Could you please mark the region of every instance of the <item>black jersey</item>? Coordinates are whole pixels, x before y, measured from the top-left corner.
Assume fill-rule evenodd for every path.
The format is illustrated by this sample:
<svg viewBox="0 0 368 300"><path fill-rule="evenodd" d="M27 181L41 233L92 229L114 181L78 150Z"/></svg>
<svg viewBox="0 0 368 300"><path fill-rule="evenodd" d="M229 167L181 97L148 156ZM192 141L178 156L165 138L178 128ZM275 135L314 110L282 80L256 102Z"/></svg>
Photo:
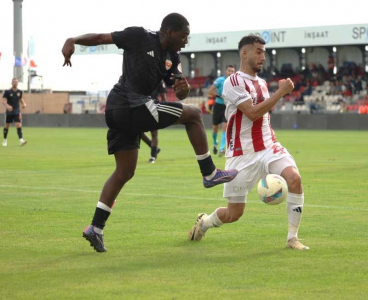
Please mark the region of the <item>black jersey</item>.
<svg viewBox="0 0 368 300"><path fill-rule="evenodd" d="M158 99L158 96L161 94L165 94L166 92L166 86L164 82L162 80L157 86L153 92L151 94L151 98L156 99Z"/></svg>
<svg viewBox="0 0 368 300"><path fill-rule="evenodd" d="M13 110L11 111L6 110L6 115L16 115L20 114L20 100L22 99L23 93L22 91L18 89L15 91L12 90L14 89L5 90L5 91L2 97L7 99L7 104L13 107Z"/></svg>
<svg viewBox="0 0 368 300"><path fill-rule="evenodd" d="M181 74L180 58L178 52L164 51L161 47L158 33L146 30L141 27L129 27L122 31L112 33L112 39L118 48L124 49L123 60L123 73L119 81L113 88L111 92L114 95L108 98L106 106L106 110L118 108L123 108L136 107L144 104L149 101L149 97L163 79L167 85L171 85L175 82L170 80L170 73Z"/></svg>

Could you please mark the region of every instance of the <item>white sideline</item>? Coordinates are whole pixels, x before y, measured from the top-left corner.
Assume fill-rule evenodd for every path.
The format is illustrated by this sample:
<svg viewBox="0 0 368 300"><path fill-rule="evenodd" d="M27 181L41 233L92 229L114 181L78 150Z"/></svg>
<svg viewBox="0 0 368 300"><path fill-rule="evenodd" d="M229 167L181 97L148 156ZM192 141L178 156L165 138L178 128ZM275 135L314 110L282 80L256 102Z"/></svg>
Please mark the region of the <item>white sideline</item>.
<svg viewBox="0 0 368 300"><path fill-rule="evenodd" d="M50 187L40 187L30 186L8 185L0 185L0 188L17 188L39 190L54 190L70 192L98 193L102 192L99 190L95 190L73 189L68 188ZM217 198L203 197L182 196L180 195L168 195L160 194L160 197L167 198L185 199L202 200L206 200L225 201L222 196ZM368 208L354 207L335 206L321 205L312 205L304 204L305 207L318 208L340 209L341 210L351 210L368 211ZM130 196L146 196L148 197L153 196L157 196L157 194L132 193L128 192L123 192L123 195ZM247 200L247 202L265 205L261 201L257 200Z"/></svg>

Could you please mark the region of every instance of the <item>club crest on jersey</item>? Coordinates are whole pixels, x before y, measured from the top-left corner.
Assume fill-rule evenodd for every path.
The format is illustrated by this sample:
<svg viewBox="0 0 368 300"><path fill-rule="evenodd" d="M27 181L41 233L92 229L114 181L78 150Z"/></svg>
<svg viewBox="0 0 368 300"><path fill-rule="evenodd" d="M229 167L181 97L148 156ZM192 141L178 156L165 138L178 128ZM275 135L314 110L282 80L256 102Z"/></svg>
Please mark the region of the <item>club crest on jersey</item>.
<svg viewBox="0 0 368 300"><path fill-rule="evenodd" d="M172 67L172 61L168 59L165 61L165 65L167 71L168 70Z"/></svg>
<svg viewBox="0 0 368 300"><path fill-rule="evenodd" d="M20 97L20 93L17 93L17 96Z"/></svg>

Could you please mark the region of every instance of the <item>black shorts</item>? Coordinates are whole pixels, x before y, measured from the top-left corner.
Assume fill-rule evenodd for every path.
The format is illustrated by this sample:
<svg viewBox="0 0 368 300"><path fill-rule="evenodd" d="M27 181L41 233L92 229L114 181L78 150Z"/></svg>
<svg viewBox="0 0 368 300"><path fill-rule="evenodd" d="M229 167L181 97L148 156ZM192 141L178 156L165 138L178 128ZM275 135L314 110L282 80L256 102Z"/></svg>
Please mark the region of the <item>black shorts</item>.
<svg viewBox="0 0 368 300"><path fill-rule="evenodd" d="M6 115L5 123L17 123L21 122L22 118L21 114L16 114L18 115Z"/></svg>
<svg viewBox="0 0 368 300"><path fill-rule="evenodd" d="M165 128L175 123L180 117L183 110L183 106L181 103L149 100L150 101L138 107L132 108L123 108L108 110L105 113L105 119L109 129L107 134L108 148L108 153L112 154L118 151L139 149L141 134L143 132L152 131Z"/></svg>
<svg viewBox="0 0 368 300"><path fill-rule="evenodd" d="M221 104L215 103L213 110L212 121L213 121L213 125L218 125L222 123L227 123L227 121L225 117L225 114L226 106Z"/></svg>

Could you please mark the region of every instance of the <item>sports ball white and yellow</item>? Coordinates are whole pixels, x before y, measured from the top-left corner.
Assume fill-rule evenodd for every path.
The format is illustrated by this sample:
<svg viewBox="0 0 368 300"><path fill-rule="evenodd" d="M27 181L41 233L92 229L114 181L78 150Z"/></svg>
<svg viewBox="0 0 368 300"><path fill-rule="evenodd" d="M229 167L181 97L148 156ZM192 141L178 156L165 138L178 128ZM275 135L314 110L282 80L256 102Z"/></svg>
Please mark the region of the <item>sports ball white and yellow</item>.
<svg viewBox="0 0 368 300"><path fill-rule="evenodd" d="M281 176L274 174L269 174L264 177L259 181L257 189L258 195L261 201L267 204L272 205L280 204L287 196L288 190L287 184L285 180Z"/></svg>

